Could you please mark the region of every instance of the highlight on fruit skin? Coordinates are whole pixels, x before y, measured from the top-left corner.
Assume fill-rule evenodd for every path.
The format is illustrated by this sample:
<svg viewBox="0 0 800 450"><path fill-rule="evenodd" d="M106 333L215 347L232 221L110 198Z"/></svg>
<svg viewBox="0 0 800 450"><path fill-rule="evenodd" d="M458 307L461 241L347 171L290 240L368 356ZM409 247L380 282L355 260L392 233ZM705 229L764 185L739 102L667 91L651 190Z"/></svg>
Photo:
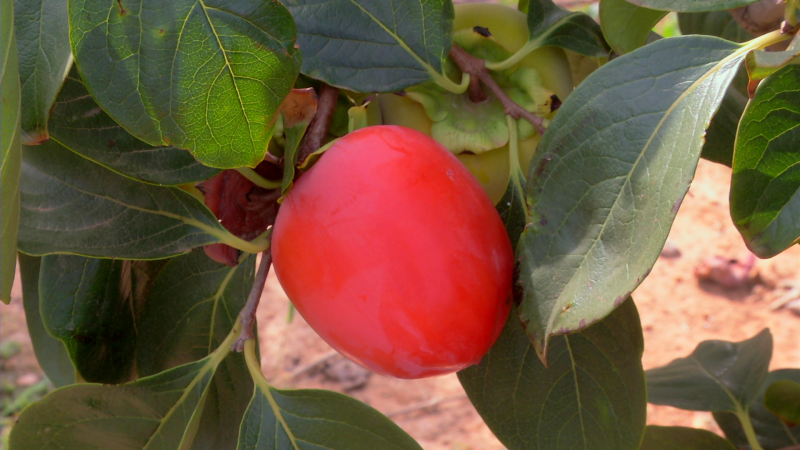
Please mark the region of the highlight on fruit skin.
<svg viewBox="0 0 800 450"><path fill-rule="evenodd" d="M272 252L276 276L290 299L312 328L337 351L376 373L402 378L419 378L454 372L478 363L498 337L509 313L514 254L504 226L490 199L462 163L429 136L400 126L374 126L361 129L340 138L309 171L302 175L284 201L274 227Z"/></svg>

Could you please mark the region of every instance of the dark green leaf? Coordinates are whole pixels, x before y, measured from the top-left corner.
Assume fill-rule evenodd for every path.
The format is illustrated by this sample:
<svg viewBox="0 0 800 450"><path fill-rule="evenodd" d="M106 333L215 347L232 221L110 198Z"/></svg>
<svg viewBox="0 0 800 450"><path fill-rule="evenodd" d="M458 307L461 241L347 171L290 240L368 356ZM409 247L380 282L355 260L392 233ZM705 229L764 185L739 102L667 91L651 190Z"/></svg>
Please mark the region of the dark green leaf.
<svg viewBox="0 0 800 450"><path fill-rule="evenodd" d="M605 39L613 50L620 55L631 52L644 45L652 29L668 12L655 10L637 6L625 0L601 0L599 13L601 26Z"/></svg>
<svg viewBox="0 0 800 450"><path fill-rule="evenodd" d="M21 251L35 255L63 252L102 257L139 258L163 258L187 252L195 247L220 241L227 234L210 211L191 195L178 188L160 187L141 183L122 176L79 156L50 140L38 146L25 147L23 153L23 175L21 187L22 207L19 239Z"/></svg>
<svg viewBox="0 0 800 450"><path fill-rule="evenodd" d="M201 248L188 254L174 258L160 272L150 293L147 304L138 323L139 337L137 352L137 366L140 376L150 376L173 367L203 358L213 352L227 336L246 300L253 281L255 256L250 257L234 268L217 263L207 257ZM196 440L192 449L222 450L236 448L239 425L252 395L253 385L242 354L232 353L221 363L209 387Z"/></svg>
<svg viewBox="0 0 800 450"><path fill-rule="evenodd" d="M668 11L689 12L722 11L739 7L758 2L760 0L626 0L636 5L653 9Z"/></svg>
<svg viewBox="0 0 800 450"><path fill-rule="evenodd" d="M725 95L719 109L712 119L711 123L707 130L705 142L701 154L702 158L728 166L732 166L734 145L737 127L749 99L747 91L748 78L745 67L740 67ZM696 34L714 36L736 42L743 42L751 40L754 36L742 28L727 11L714 11L697 13L679 13L678 17L681 33L685 35Z"/></svg>
<svg viewBox="0 0 800 450"><path fill-rule="evenodd" d="M89 450L128 450L132 449L171 450L186 448L192 443L200 421L198 410L204 403L210 382L218 365L230 352L230 346L239 331L234 329L227 339L213 354L202 360L174 368L168 371L121 386L83 384L62 388L51 393L40 402L30 406L23 411L13 429L10 439L11 448L39 450L55 448Z"/></svg>
<svg viewBox="0 0 800 450"><path fill-rule="evenodd" d="M791 65L784 68L761 82L743 116L737 136L731 188L731 216L751 251L761 257L772 257L789 247L800 238L800 66Z"/></svg>
<svg viewBox="0 0 800 450"><path fill-rule="evenodd" d="M800 425L800 383L789 380L779 380L769 385L764 396L764 403L767 409L775 414L784 423L790 426L795 426Z"/></svg>
<svg viewBox="0 0 800 450"><path fill-rule="evenodd" d="M527 21L530 34L530 41L522 48L531 47L536 48L549 45L561 47L583 55L601 57L608 55L608 49L599 25L588 15L580 12L571 12L557 5L551 0L540 0L529 3L527 15Z"/></svg>
<svg viewBox="0 0 800 450"><path fill-rule="evenodd" d="M760 443L765 450L777 450L800 444L800 426L790 427L780 421L773 413L766 409L764 402L765 391L774 383L780 380L790 380L800 384L800 369L784 369L770 372L760 389L755 401L751 406L749 412L753 427ZM728 439L732 441L738 448L749 448L747 441L738 418L731 412L715 412L713 416Z"/></svg>
<svg viewBox="0 0 800 450"><path fill-rule="evenodd" d="M69 28L67 12L67 2L62 0L14 0L15 23L20 62L19 67L22 95L25 99L21 111L22 143L28 145L34 145L48 139L48 117L53 104L72 63L72 55L69 42Z"/></svg>
<svg viewBox="0 0 800 450"><path fill-rule="evenodd" d="M190 153L175 147L154 147L136 138L119 125L98 106L87 90L76 69L72 69L54 105L49 124L51 137L67 148L113 170L136 179L160 185L174 185L205 180L216 174L220 170L201 165Z"/></svg>
<svg viewBox="0 0 800 450"><path fill-rule="evenodd" d="M515 247L525 226L526 219L525 215L526 209L524 193L525 185L524 178L520 180L522 183L521 189L514 185L513 181L510 182L504 195L500 201L496 205L497 210L505 226L511 240L513 248Z"/></svg>
<svg viewBox="0 0 800 450"><path fill-rule="evenodd" d="M409 0L283 0L297 22L298 42L303 53L303 73L332 85L362 92L394 92L432 79L443 79L443 67L451 46L454 15L452 2L448 0L435 0L422 2Z"/></svg>
<svg viewBox="0 0 800 450"><path fill-rule="evenodd" d="M20 85L18 75L18 59L14 28L14 4L7 0L2 2L0 21L0 95L2 102L2 117L0 123L0 236L2 243L0 250L0 301L8 304L15 274L17 247L17 236L20 217L20 200L19 189L21 156L20 147Z"/></svg>
<svg viewBox="0 0 800 450"><path fill-rule="evenodd" d="M604 320L578 333L554 337L551 343L549 367L545 368L536 356L532 345L515 315L511 314L499 339L479 364L459 372L458 376L470 399L489 427L508 449L557 449L566 448L627 450L638 448L645 427L646 401L645 383L641 360L644 345L641 326L634 302L629 299Z"/></svg>
<svg viewBox="0 0 800 450"><path fill-rule="evenodd" d="M538 168L527 182L531 218L517 248L524 298L518 312L539 354L544 357L550 336L578 331L606 316L638 286L656 261L694 173L702 145L705 128L719 104L746 50L718 38L690 36L660 40L609 62L589 76L562 105L539 146L530 166Z"/></svg>
<svg viewBox="0 0 800 450"><path fill-rule="evenodd" d="M84 380L107 384L116 384L132 380L137 336L135 320L142 306L134 294L137 290L137 282L131 269L131 261L86 258L81 256L49 255L42 258L39 290L42 322L50 334L64 343L73 363Z"/></svg>
<svg viewBox="0 0 800 450"><path fill-rule="evenodd" d="M796 35L785 51L778 51L772 52L764 50L757 50L748 54L746 60L746 65L750 80L755 81L761 80L781 69L784 66L788 64L800 64L800 35Z"/></svg>
<svg viewBox="0 0 800 450"><path fill-rule="evenodd" d="M647 426L642 444L640 450L735 450L735 448L731 443L711 432L706 430L682 427L674 427L652 426Z"/></svg>
<svg viewBox="0 0 800 450"><path fill-rule="evenodd" d="M49 334L44 326L40 312L39 293L38 287L41 258L30 256L20 253L19 258L23 295L23 303L28 331L30 336L34 352L40 367L44 370L45 374L56 388L75 383L75 370L68 353L63 343Z"/></svg>
<svg viewBox="0 0 800 450"><path fill-rule="evenodd" d="M767 328L751 339L736 343L716 340L702 341L690 356L677 359L665 366L647 371L648 402L655 404L667 405L683 409L701 411L738 411L748 407L754 400L758 391L767 375L772 352L772 336Z"/></svg>
<svg viewBox="0 0 800 450"><path fill-rule="evenodd" d="M252 374L256 382L256 388L240 427L238 450L324 449L329 450L421 450L420 446L396 424L373 408L353 398L335 392L311 389L297 390L279 390L269 386L260 371L260 366L255 358L253 340L245 343L245 355Z"/></svg>
<svg viewBox="0 0 800 450"><path fill-rule="evenodd" d="M295 28L289 12L277 1L245 0L231 2L220 0L129 0L123 1L78 0L69 2L70 36L77 65L89 90L100 106L134 135L152 145L172 145L188 149L204 164L218 168L254 167L264 158L274 127L274 117L281 102L291 88L298 73L300 53L294 48Z"/></svg>

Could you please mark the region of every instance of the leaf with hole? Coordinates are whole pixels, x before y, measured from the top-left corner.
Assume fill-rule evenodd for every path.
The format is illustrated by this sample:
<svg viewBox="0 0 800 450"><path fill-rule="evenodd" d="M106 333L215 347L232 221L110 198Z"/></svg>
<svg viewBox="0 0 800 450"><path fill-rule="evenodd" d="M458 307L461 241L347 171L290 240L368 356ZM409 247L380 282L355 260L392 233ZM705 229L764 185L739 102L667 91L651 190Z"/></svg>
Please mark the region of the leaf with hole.
<svg viewBox="0 0 800 450"><path fill-rule="evenodd" d="M641 360L644 344L640 321L634 302L629 299L602 321L578 333L552 338L548 368L536 356L532 345L515 315L511 314L501 335L488 354L476 365L459 372L458 377L473 404L489 427L505 446L511 449L541 449L570 448L632 450L638 449L645 429L646 399L645 383Z"/></svg>
<svg viewBox="0 0 800 450"><path fill-rule="evenodd" d="M280 104L293 85L300 66L300 53L294 48L295 28L290 14L279 2L254 0L231 2L220 0L175 0L166 2L159 0L106 1L102 0L77 0L69 2L70 39L75 60L89 91L101 107L136 137L154 146L169 145L188 149L204 164L217 168L254 167L264 158L274 127L275 115Z"/></svg>
<svg viewBox="0 0 800 450"><path fill-rule="evenodd" d="M72 55L69 40L69 26L67 12L67 2L60 0L14 0L15 9L14 13L17 41L19 52L19 74L21 81L22 96L26 99L21 109L22 142L26 145L35 145L48 139L48 116L61 86L72 64Z"/></svg>
<svg viewBox="0 0 800 450"><path fill-rule="evenodd" d="M170 146L152 146L138 139L129 133L100 108L88 92L77 70L73 68L66 80L53 106L49 126L51 137L66 148L110 169L132 178L159 185L175 185L205 180L216 174L219 170L202 165L188 151Z"/></svg>
<svg viewBox="0 0 800 450"><path fill-rule="evenodd" d="M699 411L737 411L744 410L757 398L756 394L767 376L769 363L772 355L772 336L769 329L764 329L757 335L747 340L736 343L718 340L702 341L690 356L674 360L665 366L648 370L647 377L648 401L654 404L671 406L683 409Z"/></svg>
<svg viewBox="0 0 800 450"><path fill-rule="evenodd" d="M528 192L531 218L516 250L525 295L518 310L539 356L545 358L549 337L578 331L605 317L643 281L658 257L694 173L708 123L715 112L746 50L735 44L706 36L690 36L660 40L609 62L589 76L562 105L541 142L531 164Z"/></svg>
<svg viewBox="0 0 800 450"><path fill-rule="evenodd" d="M453 28L454 13L452 1L438 0L421 2L410 0L283 0L297 24L298 42L303 53L302 72L310 77L322 80L331 85L361 92L394 92L432 79L447 82L443 73L444 63L450 50Z"/></svg>
<svg viewBox="0 0 800 450"><path fill-rule="evenodd" d="M645 44L652 29L668 12L653 10L635 5L625 0L601 0L599 12L601 28L606 41L615 52L621 55L637 49Z"/></svg>
<svg viewBox="0 0 800 450"><path fill-rule="evenodd" d="M730 199L732 218L750 251L763 258L774 256L800 240L800 66L792 65L780 70L760 83L754 97L745 110L737 135Z"/></svg>
<svg viewBox="0 0 800 450"><path fill-rule="evenodd" d="M250 256L234 268L217 263L208 258L201 248L190 253L171 259L158 274L150 292L147 303L137 324L139 335L136 358L139 376L148 376L204 358L220 346L233 326L249 294L253 281L255 256ZM232 352L220 364L209 385L196 438L192 449L234 449L238 438L239 425L252 395L253 383L241 354Z"/></svg>

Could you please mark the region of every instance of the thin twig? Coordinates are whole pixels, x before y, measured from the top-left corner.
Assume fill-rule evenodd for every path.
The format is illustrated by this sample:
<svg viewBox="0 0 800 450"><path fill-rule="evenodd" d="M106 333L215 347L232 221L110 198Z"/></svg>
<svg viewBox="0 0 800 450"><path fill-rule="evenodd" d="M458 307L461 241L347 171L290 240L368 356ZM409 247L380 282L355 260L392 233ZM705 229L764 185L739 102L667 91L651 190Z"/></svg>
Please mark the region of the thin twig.
<svg viewBox="0 0 800 450"><path fill-rule="evenodd" d="M272 261L271 249L267 249L262 253L262 257L253 285L246 303L239 315L242 325L242 329L239 336L236 341L232 344L231 351L243 352L244 346L244 342L249 339L254 339L253 328L256 311L262 294Z"/></svg>
<svg viewBox="0 0 800 450"><path fill-rule="evenodd" d="M526 110L512 100L507 95L491 76L490 72L485 66L485 60L480 59L470 54L466 51L456 44L452 45L449 55L462 71L471 75L472 79L477 79L491 91L496 96L503 106L506 113L515 119L524 118L535 126L540 135L543 135L545 131L543 124L543 119ZM481 97L485 98L485 93L478 93L479 89L474 89L474 85L471 81L470 90L470 99L474 102L478 102L482 101Z"/></svg>
<svg viewBox="0 0 800 450"><path fill-rule="evenodd" d="M313 119L309 125L304 138L298 151L298 163L304 161L306 157L320 148L324 139L327 134L329 127L338 98L338 89L323 82L318 98L317 110Z"/></svg>

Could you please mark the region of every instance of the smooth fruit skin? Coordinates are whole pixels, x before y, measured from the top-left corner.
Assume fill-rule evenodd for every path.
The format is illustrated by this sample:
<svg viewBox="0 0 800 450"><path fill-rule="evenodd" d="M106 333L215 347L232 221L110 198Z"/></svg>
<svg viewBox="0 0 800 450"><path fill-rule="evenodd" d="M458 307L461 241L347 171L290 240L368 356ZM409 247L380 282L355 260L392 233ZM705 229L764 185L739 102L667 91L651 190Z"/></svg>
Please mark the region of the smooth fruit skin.
<svg viewBox="0 0 800 450"><path fill-rule="evenodd" d="M374 372L401 378L418 378L453 372L478 363L499 335L509 312L514 255L504 225L487 195L466 168L452 154L427 135L400 126L374 126L352 132L335 143L309 171L301 176L283 203L274 227L272 253L277 278L299 312L320 336L341 353Z"/></svg>

